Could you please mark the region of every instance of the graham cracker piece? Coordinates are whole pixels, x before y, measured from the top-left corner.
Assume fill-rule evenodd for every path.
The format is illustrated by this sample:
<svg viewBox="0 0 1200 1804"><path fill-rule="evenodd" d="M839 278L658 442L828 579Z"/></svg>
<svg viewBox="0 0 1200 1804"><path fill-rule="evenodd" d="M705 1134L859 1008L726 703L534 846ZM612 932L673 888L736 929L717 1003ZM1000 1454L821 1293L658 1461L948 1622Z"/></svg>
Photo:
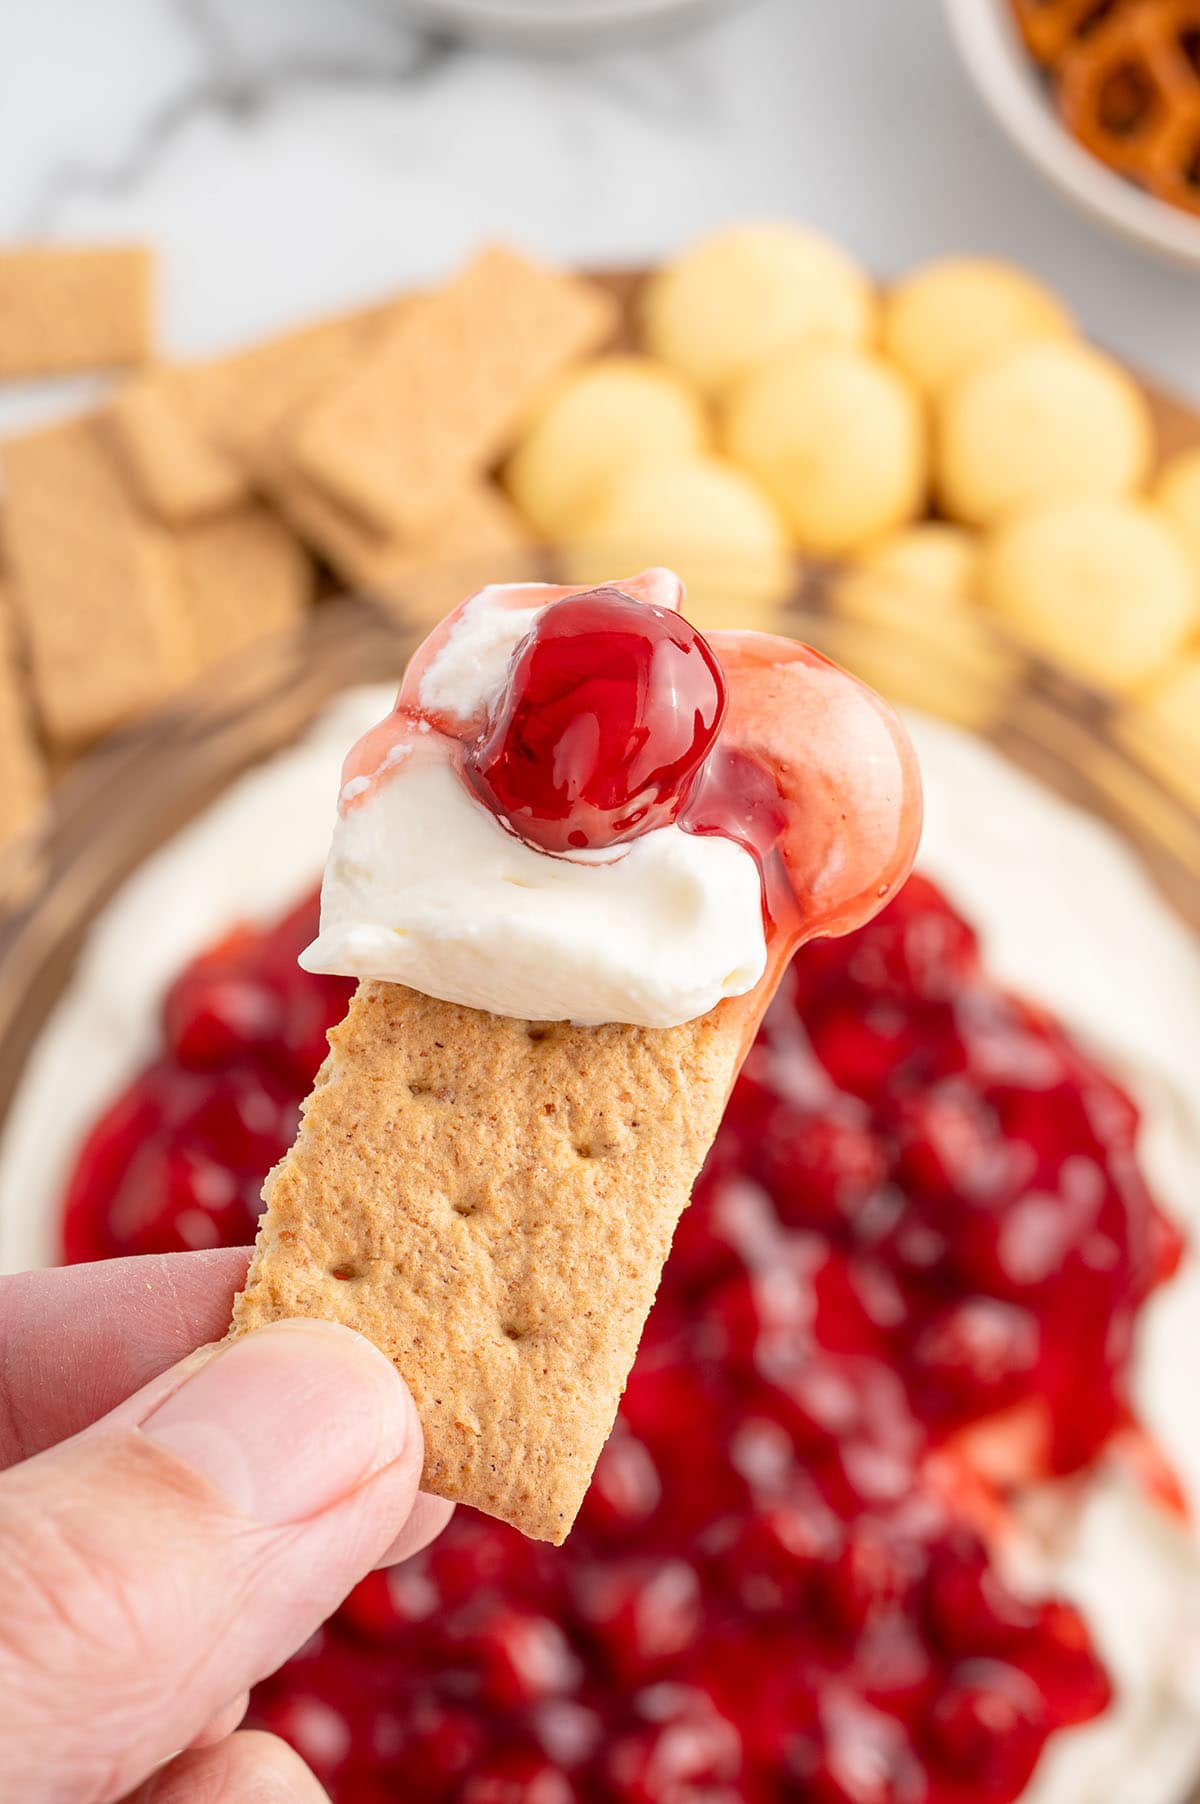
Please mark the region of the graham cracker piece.
<svg viewBox="0 0 1200 1804"><path fill-rule="evenodd" d="M17 650L16 625L4 583L0 578L0 848L35 817L45 790L45 766L34 735Z"/></svg>
<svg viewBox="0 0 1200 1804"><path fill-rule="evenodd" d="M403 301L316 322L222 357L159 367L126 383L109 407L108 424L131 481L146 506L167 524L186 525L251 500L253 485L247 462L265 447L286 419L344 371L349 360L376 326L397 316Z"/></svg>
<svg viewBox="0 0 1200 1804"><path fill-rule="evenodd" d="M110 435L128 477L145 506L163 522L179 526L235 507L246 499L249 484L241 466L202 432L187 404L185 387L174 370L160 369L130 379L111 401L106 419Z"/></svg>
<svg viewBox="0 0 1200 1804"><path fill-rule="evenodd" d="M153 705L190 673L195 653L171 540L141 515L106 449L97 416L89 416L7 441L0 450L5 488L5 539L15 605L29 646L37 707L49 738L59 748L77 747Z"/></svg>
<svg viewBox="0 0 1200 1804"><path fill-rule="evenodd" d="M739 1058L746 1013L726 1003L686 1026L664 1030L520 1022L440 1002L399 985L361 983L306 1105L298 1140L265 1186L266 1209L245 1291L234 1303L234 1335L291 1315L332 1319L359 1329L389 1356L412 1389L425 1436L424 1489L501 1517L531 1536L560 1543L571 1527L616 1412L679 1217L716 1130Z"/></svg>
<svg viewBox="0 0 1200 1804"><path fill-rule="evenodd" d="M493 582L527 573L532 539L524 522L497 486L480 480L462 491L439 526L421 540L412 542L374 531L349 514L323 490L277 454L258 465L258 482L296 529L348 585L379 600L404 619L417 624L432 623L472 587L469 573L478 568Z"/></svg>
<svg viewBox="0 0 1200 1804"><path fill-rule="evenodd" d="M196 668L203 671L219 664L257 642L283 632L294 626L315 598L315 569L304 548L279 518L263 506L252 505L237 512L181 532L174 546L194 636Z"/></svg>
<svg viewBox="0 0 1200 1804"><path fill-rule="evenodd" d="M93 247L29 247L0 251L0 378L30 377L140 363L150 354L152 255L146 246L124 245Z"/></svg>
<svg viewBox="0 0 1200 1804"><path fill-rule="evenodd" d="M382 330L348 374L300 421L294 444L295 464L352 512L381 530L411 541L426 537L452 509L458 494L499 459L521 421L562 367L600 347L615 329L617 311L614 299L582 279L553 272L504 247L486 248L446 287L413 300L401 318Z"/></svg>

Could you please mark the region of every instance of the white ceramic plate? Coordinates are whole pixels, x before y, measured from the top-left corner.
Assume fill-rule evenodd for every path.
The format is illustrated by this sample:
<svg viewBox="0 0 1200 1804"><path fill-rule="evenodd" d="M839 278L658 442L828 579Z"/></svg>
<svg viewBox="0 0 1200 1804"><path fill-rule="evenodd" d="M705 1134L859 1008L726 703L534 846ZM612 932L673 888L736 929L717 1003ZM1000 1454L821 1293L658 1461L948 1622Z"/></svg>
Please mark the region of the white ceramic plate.
<svg viewBox="0 0 1200 1804"><path fill-rule="evenodd" d="M1071 200L1123 236L1174 260L1200 268L1200 220L1146 194L1087 153L1057 120L1044 80L1021 42L1008 0L943 0L946 16L968 75L999 124L1028 159Z"/></svg>

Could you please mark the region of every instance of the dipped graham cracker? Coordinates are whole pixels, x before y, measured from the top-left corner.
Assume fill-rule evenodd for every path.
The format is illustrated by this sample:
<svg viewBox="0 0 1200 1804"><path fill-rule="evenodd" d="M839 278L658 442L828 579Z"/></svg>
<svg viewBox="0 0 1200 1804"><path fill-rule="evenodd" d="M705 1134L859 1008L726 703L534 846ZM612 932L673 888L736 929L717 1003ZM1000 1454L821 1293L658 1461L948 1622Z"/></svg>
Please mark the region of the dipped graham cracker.
<svg viewBox="0 0 1200 1804"><path fill-rule="evenodd" d="M5 489L5 542L14 603L28 642L37 707L49 738L56 747L74 749L158 702L192 672L195 644L172 544L138 509L108 452L97 417L90 416L7 441L0 452Z"/></svg>
<svg viewBox="0 0 1200 1804"><path fill-rule="evenodd" d="M722 1004L696 1021L670 1029L530 1023L441 1002L401 986L364 981L335 1031L294 1148L269 1177L255 1258L234 1314L234 1335L291 1315L336 1319L365 1333L392 1359L412 1390L425 1435L424 1489L502 1518L532 1536L560 1544L571 1527L610 1429L676 1227L721 1116L744 1045L746 1001Z"/></svg>
<svg viewBox="0 0 1200 1804"><path fill-rule="evenodd" d="M0 252L0 378L30 377L141 363L150 353L153 256L145 246L126 245L91 247L27 247Z"/></svg>
<svg viewBox="0 0 1200 1804"><path fill-rule="evenodd" d="M437 291L414 298L400 316L382 330L345 377L308 411L295 430L294 457L299 468L348 510L381 531L415 542L437 529L464 489L499 459L519 424L563 367L597 349L613 335L617 321L616 301L586 281L551 271L504 247L492 247L479 254L455 279Z"/></svg>

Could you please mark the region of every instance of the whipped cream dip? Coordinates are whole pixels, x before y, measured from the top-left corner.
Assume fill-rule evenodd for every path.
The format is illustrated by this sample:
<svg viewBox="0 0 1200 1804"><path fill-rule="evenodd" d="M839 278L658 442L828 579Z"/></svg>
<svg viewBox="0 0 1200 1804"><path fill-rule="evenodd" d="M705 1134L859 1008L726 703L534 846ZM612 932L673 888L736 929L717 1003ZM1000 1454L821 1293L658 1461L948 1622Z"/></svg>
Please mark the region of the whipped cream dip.
<svg viewBox="0 0 1200 1804"><path fill-rule="evenodd" d="M548 854L518 839L471 789L447 757L441 735L419 734L385 753L374 771L345 782L325 873L319 937L300 959L306 970L403 983L446 1001L517 1018L668 1028L696 1018L727 997L746 994L763 976L767 957L759 869L749 852L721 835L698 836L672 824L606 850ZM420 677L421 706L466 723L485 715L503 689L511 657L542 609L505 605L506 597L537 592L531 584L485 588L468 603Z"/></svg>

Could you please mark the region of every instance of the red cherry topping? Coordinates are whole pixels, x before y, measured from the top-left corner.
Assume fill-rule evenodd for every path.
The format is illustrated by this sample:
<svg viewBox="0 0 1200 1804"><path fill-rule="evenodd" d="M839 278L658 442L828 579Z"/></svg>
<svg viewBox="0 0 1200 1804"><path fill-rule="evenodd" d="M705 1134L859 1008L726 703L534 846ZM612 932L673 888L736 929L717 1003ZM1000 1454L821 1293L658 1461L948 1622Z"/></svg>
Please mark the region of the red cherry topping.
<svg viewBox="0 0 1200 1804"><path fill-rule="evenodd" d="M1087 1468L1128 1413L1127 1378L1137 1310L1178 1259L1179 1243L1137 1173L1133 1106L1049 1018L1008 997L986 975L968 928L929 883L916 878L870 927L803 947L765 1022L680 1229L611 1440L572 1536L553 1551L465 1508L424 1554L362 1582L334 1618L254 1694L251 1719L291 1740L342 1804L850 1804L1013 1804L1051 1733L1102 1713L1111 1691L1081 1614L1062 1600L1019 1597L1004 1582L969 1506L929 1480L928 1455L968 1431L1035 1415L1038 1445L1011 1480ZM65 1206L64 1245L73 1258L247 1241L265 1169L278 1154L350 985L297 971L294 958L316 925L315 897L272 929L248 929L183 972L164 1008L161 1054L110 1107L81 1148ZM731 748L721 744L680 820L690 826Z"/></svg>
<svg viewBox="0 0 1200 1804"><path fill-rule="evenodd" d="M507 686L480 742L469 755L474 777L490 802L525 840L549 852L612 846L674 821L683 809L702 763L715 741L725 709L725 684L720 665L702 635L674 611L635 601L615 588L601 588L548 605L514 655Z"/></svg>

